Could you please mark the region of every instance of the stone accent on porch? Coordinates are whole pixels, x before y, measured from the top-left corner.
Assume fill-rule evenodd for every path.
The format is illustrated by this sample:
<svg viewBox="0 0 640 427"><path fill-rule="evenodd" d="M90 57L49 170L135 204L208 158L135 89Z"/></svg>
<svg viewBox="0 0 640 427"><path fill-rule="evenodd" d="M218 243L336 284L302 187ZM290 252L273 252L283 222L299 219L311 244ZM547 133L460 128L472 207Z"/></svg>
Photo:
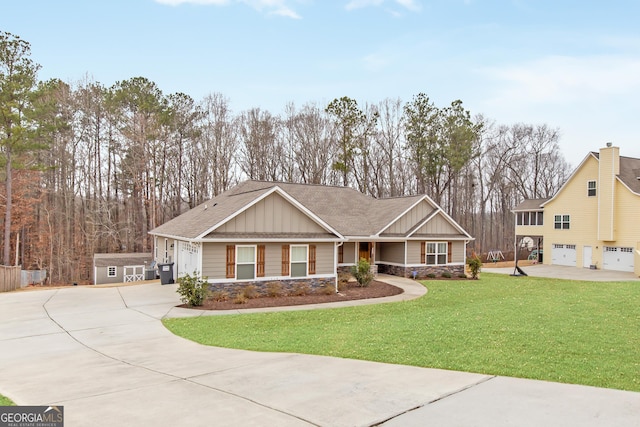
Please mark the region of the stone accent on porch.
<svg viewBox="0 0 640 427"><path fill-rule="evenodd" d="M431 265L408 267L384 264L378 264L378 272L408 278L414 278L414 271L416 279L427 279L430 277L440 277L444 272L451 274L452 277L456 277L465 273L465 265Z"/></svg>

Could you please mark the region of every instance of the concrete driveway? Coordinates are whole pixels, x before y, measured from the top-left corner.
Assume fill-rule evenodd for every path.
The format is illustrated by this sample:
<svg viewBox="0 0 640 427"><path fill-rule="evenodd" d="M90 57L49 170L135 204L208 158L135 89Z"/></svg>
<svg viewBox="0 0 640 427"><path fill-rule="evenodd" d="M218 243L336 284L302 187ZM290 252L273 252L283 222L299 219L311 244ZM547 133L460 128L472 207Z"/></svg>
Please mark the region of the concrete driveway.
<svg viewBox="0 0 640 427"><path fill-rule="evenodd" d="M370 426L382 423L386 426L528 426L551 425L574 426L640 426L640 393L596 388L308 355L252 352L202 346L173 335L162 326L160 319L169 313L176 316L181 312L173 307L179 303L174 285L143 284L134 286L106 288L82 287L54 290L28 291L0 294L0 392L22 405L64 405L66 426Z"/></svg>
<svg viewBox="0 0 640 427"><path fill-rule="evenodd" d="M631 272L624 272L600 269L596 270L566 266L537 264L521 267L524 272L529 276L588 281L640 281L640 278ZM491 268L491 264L485 264L482 268L482 272L489 272L503 274L514 274L514 267Z"/></svg>

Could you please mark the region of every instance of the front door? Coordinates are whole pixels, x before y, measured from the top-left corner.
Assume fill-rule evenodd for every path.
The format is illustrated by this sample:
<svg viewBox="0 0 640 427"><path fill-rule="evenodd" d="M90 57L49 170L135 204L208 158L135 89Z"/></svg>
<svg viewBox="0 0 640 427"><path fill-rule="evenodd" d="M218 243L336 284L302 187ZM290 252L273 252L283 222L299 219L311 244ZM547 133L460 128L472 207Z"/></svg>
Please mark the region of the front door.
<svg viewBox="0 0 640 427"><path fill-rule="evenodd" d="M372 245L371 242L359 242L358 261L364 258L367 262L371 263L371 249Z"/></svg>

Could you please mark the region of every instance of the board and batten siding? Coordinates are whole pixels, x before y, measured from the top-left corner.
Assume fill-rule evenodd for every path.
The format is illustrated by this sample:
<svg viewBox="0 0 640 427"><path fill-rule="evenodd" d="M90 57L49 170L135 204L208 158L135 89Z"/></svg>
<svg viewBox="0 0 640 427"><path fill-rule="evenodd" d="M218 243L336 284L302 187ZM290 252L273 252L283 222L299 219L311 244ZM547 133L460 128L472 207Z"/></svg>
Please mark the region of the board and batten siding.
<svg viewBox="0 0 640 427"><path fill-rule="evenodd" d="M203 267L203 275L212 280L226 279L226 249L227 245L234 245L234 243L226 243L204 243L202 259ZM282 272L282 245L295 245L301 243L273 242L265 243L265 277L280 277ZM318 242L311 244L316 246L316 275L329 275L335 273L334 266L334 242ZM244 243L243 241L242 245L257 245L263 243Z"/></svg>
<svg viewBox="0 0 640 427"><path fill-rule="evenodd" d="M405 264L405 242L382 242L377 244L377 261L382 263L386 262L400 264Z"/></svg>
<svg viewBox="0 0 640 427"><path fill-rule="evenodd" d="M326 233L326 230L311 219L288 201L278 194L274 193L265 198L219 227L214 231L229 233L251 233L255 232L282 233Z"/></svg>
<svg viewBox="0 0 640 427"><path fill-rule="evenodd" d="M384 231L381 235L396 234L406 234L410 229L423 220L435 210L427 201L423 200L392 224L389 228Z"/></svg>
<svg viewBox="0 0 640 427"><path fill-rule="evenodd" d="M415 234L454 234L459 235L460 231L455 228L440 212L432 218L425 224L417 230Z"/></svg>

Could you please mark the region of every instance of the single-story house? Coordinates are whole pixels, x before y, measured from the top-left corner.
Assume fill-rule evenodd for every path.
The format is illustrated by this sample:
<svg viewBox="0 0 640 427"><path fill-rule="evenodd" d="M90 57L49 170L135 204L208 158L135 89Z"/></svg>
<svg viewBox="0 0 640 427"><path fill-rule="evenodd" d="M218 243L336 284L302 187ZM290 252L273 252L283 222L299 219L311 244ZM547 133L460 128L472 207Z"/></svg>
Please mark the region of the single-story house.
<svg viewBox="0 0 640 427"><path fill-rule="evenodd" d="M153 257L151 253L99 253L94 255L93 261L94 273L94 284L103 284L129 282L145 280L145 270L152 267Z"/></svg>
<svg viewBox="0 0 640 427"><path fill-rule="evenodd" d="M464 273L466 260L466 245L473 238L426 195L380 199L373 198L347 187L299 184L248 180L150 231L154 238L154 260L159 263L174 262L174 278L194 273L207 278L210 283L234 285L240 282L262 285L271 281L281 281L287 286L302 280L313 287L337 283L338 274L347 271L362 258L370 262L374 271L409 277L422 277L447 271L455 275Z"/></svg>

